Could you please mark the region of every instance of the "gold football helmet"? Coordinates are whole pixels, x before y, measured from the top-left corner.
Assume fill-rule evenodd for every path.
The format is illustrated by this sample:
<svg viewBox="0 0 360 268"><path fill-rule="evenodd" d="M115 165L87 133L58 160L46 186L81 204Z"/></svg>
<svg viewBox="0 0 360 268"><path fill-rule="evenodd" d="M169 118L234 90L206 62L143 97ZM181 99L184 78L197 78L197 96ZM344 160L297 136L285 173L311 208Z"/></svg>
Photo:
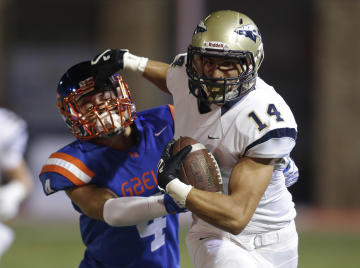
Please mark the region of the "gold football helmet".
<svg viewBox="0 0 360 268"><path fill-rule="evenodd" d="M256 25L250 18L243 14L235 11L227 10L222 10L210 14L197 25L192 37L192 42L188 49L186 68L189 81L189 87L192 94L198 98L199 103L200 112L205 112L210 110L210 104L214 103L221 105L229 102L238 100L248 92L254 88L258 71L264 56L262 39L259 31ZM236 70L235 75L219 77L209 76L204 69L210 58L211 62L219 62L225 66L221 67L226 70L230 68ZM216 68L221 69L219 63ZM200 108L205 106L205 110Z"/></svg>

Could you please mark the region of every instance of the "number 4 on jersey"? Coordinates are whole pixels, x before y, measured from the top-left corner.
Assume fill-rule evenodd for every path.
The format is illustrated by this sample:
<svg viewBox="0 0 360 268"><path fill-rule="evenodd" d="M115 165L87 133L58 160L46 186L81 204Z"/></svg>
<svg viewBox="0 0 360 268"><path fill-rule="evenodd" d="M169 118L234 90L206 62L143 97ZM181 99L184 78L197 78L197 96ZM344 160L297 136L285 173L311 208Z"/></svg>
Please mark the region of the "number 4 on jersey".
<svg viewBox="0 0 360 268"><path fill-rule="evenodd" d="M267 114L270 116L274 116L276 117L276 121L280 122L285 120L282 118L280 113L276 108L274 104L269 104L267 111ZM254 120L258 127L258 130L261 131L267 127L267 125L261 121L261 120L253 110L248 116Z"/></svg>
<svg viewBox="0 0 360 268"><path fill-rule="evenodd" d="M151 250L152 252L156 250L165 244L165 235L162 230L166 228L166 217L158 217L160 218L156 218L151 221L147 222L143 222L139 224L136 225L139 234L141 238L147 237L153 235L154 237L153 241L151 243Z"/></svg>

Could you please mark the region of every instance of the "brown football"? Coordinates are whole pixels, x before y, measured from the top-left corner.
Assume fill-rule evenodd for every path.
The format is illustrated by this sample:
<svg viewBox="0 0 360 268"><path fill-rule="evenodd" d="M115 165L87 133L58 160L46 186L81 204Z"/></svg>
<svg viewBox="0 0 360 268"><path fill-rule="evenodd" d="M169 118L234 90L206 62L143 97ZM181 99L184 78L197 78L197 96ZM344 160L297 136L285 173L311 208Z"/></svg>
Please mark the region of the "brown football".
<svg viewBox="0 0 360 268"><path fill-rule="evenodd" d="M194 139L189 137L180 137L175 143L173 149L173 155L174 155L187 145L192 145L192 149L183 161L180 167L180 180L185 183L191 185L196 188L201 190L213 192L222 192L222 180L219 168L217 163L214 157L211 152L209 152L205 146Z"/></svg>

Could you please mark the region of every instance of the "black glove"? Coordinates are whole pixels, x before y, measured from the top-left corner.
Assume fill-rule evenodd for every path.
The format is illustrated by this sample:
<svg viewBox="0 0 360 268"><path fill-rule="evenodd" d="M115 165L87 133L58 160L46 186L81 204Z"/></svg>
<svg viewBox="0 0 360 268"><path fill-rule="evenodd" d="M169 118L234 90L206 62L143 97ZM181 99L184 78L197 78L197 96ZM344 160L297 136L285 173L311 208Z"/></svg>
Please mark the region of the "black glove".
<svg viewBox="0 0 360 268"><path fill-rule="evenodd" d="M124 54L129 51L125 49L108 49L96 56L94 58L91 62L92 70L92 75L95 81L95 88L98 88L106 84L110 76L114 74L118 71L124 68Z"/></svg>
<svg viewBox="0 0 360 268"><path fill-rule="evenodd" d="M157 175L158 183L160 190L165 191L166 189L166 185L171 181L179 177L180 165L182 161L192 149L191 145L186 146L176 154L177 155L172 156L172 150L175 143L175 141L173 138L166 146L158 163Z"/></svg>

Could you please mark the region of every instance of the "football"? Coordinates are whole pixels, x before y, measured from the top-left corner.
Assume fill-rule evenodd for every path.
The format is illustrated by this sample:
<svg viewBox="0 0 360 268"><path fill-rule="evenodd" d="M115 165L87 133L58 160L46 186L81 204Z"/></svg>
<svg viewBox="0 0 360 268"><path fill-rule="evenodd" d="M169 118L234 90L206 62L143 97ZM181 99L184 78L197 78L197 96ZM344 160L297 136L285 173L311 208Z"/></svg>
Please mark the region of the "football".
<svg viewBox="0 0 360 268"><path fill-rule="evenodd" d="M192 149L183 161L180 167L180 180L185 183L194 187L201 190L213 192L222 192L222 179L219 167L214 157L211 152L209 152L205 146L194 139L189 137L181 137L177 139L174 145L172 154L174 155L187 145L192 145Z"/></svg>

